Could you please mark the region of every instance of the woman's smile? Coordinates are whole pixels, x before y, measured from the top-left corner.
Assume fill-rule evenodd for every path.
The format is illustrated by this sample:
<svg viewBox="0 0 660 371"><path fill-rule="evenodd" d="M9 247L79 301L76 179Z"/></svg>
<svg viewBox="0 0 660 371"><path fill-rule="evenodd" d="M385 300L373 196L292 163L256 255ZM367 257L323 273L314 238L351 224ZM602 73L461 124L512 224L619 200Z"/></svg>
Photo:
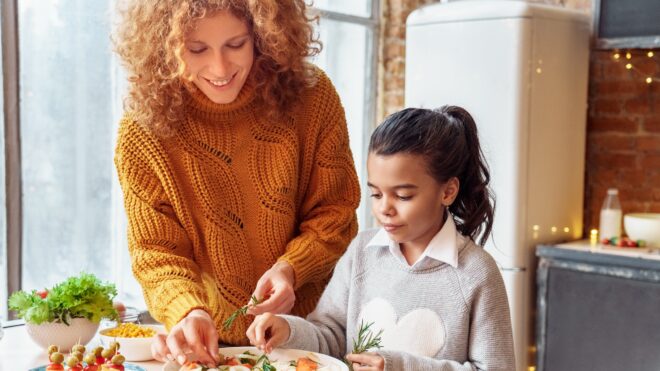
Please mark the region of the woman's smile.
<svg viewBox="0 0 660 371"><path fill-rule="evenodd" d="M219 89L226 88L230 85L230 83L234 81L234 76L235 78L236 72L229 77L230 78L222 79L210 79L206 78L204 79L215 88Z"/></svg>

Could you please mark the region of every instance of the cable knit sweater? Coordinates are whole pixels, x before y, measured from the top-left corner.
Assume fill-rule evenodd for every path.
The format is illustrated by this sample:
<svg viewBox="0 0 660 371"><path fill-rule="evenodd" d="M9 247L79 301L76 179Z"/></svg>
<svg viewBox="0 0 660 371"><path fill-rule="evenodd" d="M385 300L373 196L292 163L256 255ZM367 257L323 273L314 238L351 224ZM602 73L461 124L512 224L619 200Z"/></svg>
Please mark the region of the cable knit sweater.
<svg viewBox="0 0 660 371"><path fill-rule="evenodd" d="M374 334L383 329L381 349L372 351L381 355L385 361L384 371L475 371L480 370L515 371L515 362L509 308L504 283L494 259L483 248L454 230L458 257L457 267L429 258L411 267L389 251L388 246L368 246L377 230L367 230L358 235L338 263L332 278L314 311L305 319L292 316L284 316L291 328L289 339L280 347L300 349L324 353L340 358L351 351L361 324L373 323L371 327Z"/></svg>
<svg viewBox="0 0 660 371"><path fill-rule="evenodd" d="M300 92L299 99L283 119L269 120L255 97L253 84L247 82L234 102L222 105L213 103L195 87L185 91L186 119L172 136L157 136L134 121L128 113L121 122L115 159L128 217L128 240L133 272L142 287L150 313L169 329L194 309L205 309L214 319L222 342L230 344L247 344L245 332L249 323L247 318L239 318L228 332L222 329L222 323L233 311L247 303L261 275L277 261L289 262L294 268L296 301L292 314L305 315L315 307L335 264L357 232L356 209L359 203L359 187L350 150L345 115L334 87L322 71L317 70L318 81L315 85Z"/></svg>

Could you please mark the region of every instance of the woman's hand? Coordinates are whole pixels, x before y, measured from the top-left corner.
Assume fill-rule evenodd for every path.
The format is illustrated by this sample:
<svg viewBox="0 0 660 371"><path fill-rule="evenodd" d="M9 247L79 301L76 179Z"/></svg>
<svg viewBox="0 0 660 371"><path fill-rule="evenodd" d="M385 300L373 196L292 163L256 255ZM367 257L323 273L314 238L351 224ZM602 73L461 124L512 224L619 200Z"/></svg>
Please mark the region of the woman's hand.
<svg viewBox="0 0 660 371"><path fill-rule="evenodd" d="M354 370L357 371L380 371L384 370L385 361L384 361L383 357L377 354L369 352L364 353L356 354L350 354L346 356L346 359L351 362Z"/></svg>
<svg viewBox="0 0 660 371"><path fill-rule="evenodd" d="M266 313L261 315L257 315L247 331L246 334L252 345L265 352L269 353L276 347L283 343L289 338L290 332L290 328L288 322L282 318L271 313Z"/></svg>
<svg viewBox="0 0 660 371"><path fill-rule="evenodd" d="M200 309L196 309L192 311L171 329L168 335L158 335L151 346L152 354L156 360L163 362L170 360L175 360L182 365L193 355L195 360L210 367L215 367L220 361L218 342L218 335L214 321L206 311Z"/></svg>
<svg viewBox="0 0 660 371"><path fill-rule="evenodd" d="M267 300L255 306L250 306L247 313L253 315L257 315L268 312L279 314L285 314L290 312L294 305L295 301L295 295L294 288L295 280L293 268L289 263L283 262L278 262L266 272L262 276L257 283L253 296L260 299L263 298Z"/></svg>

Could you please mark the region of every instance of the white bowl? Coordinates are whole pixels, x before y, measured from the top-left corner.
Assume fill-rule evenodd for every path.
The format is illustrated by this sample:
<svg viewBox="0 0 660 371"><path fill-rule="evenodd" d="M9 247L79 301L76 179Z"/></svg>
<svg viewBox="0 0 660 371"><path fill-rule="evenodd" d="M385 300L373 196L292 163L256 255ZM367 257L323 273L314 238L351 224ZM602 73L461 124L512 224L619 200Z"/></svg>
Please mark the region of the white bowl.
<svg viewBox="0 0 660 371"><path fill-rule="evenodd" d="M126 361L145 361L153 359L151 351L151 344L155 337L155 335L151 337L136 337L132 338L120 337L115 337L104 335L113 328L109 328L99 331L102 347L107 348L113 340L120 344L119 352L125 357ZM154 329L157 334L165 334L166 332L163 325L139 325L143 327Z"/></svg>
<svg viewBox="0 0 660 371"><path fill-rule="evenodd" d="M61 352L69 352L74 345L78 344L86 345L94 336L99 326L99 323L94 323L84 318L76 318L71 320L69 325L51 322L38 325L29 323L26 323L26 329L33 341L46 350L51 345L57 345Z"/></svg>
<svg viewBox="0 0 660 371"><path fill-rule="evenodd" d="M624 215L624 226L626 233L631 240L644 240L647 247L660 247L660 213L632 213Z"/></svg>

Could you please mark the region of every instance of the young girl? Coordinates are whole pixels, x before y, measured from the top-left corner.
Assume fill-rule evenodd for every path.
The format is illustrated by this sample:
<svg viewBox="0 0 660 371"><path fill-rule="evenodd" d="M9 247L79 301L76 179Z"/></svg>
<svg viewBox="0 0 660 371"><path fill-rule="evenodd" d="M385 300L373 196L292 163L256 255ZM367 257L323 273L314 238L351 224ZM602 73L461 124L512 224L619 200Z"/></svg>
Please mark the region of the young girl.
<svg viewBox="0 0 660 371"><path fill-rule="evenodd" d="M332 278L314 311L306 318L265 314L257 316L246 333L252 344L269 352L275 347L296 348L325 353L340 358L351 352L361 324L373 323L369 329L375 334L382 329L381 348L365 353L345 356L357 370L514 370L513 340L505 288L495 261L475 241L483 245L490 233L493 221L493 204L488 185L489 173L480 148L476 126L470 114L460 107L445 106L437 110L408 108L390 116L376 129L371 138L367 168L372 200L372 211L382 228L362 232L353 241L337 265Z"/></svg>

